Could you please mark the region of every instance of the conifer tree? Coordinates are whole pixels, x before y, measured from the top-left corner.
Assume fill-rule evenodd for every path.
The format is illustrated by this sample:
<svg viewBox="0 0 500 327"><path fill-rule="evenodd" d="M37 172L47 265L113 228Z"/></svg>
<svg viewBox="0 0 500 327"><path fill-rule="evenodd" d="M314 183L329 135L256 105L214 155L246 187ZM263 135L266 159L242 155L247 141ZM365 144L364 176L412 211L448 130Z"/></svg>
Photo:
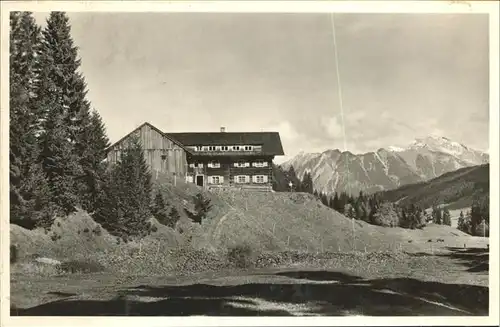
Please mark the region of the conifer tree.
<svg viewBox="0 0 500 327"><path fill-rule="evenodd" d="M144 237L150 230L150 226L149 220L151 213L150 208L151 194L152 188L150 172L145 160L141 142L136 138L131 138L130 142L127 148L122 152L120 161L111 168L103 186L103 190L102 194L99 198L95 219L99 222L112 234L123 237Z"/></svg>
<svg viewBox="0 0 500 327"><path fill-rule="evenodd" d="M342 191L339 197L338 211L342 213L346 212L345 211L345 206L346 206L348 202L348 198L347 193L343 192Z"/></svg>
<svg viewBox="0 0 500 327"><path fill-rule="evenodd" d="M441 209L436 206L433 206L432 211L433 222L436 224L442 224L442 214Z"/></svg>
<svg viewBox="0 0 500 327"><path fill-rule="evenodd" d="M443 210L442 217L442 224L445 225L451 226L451 215L448 208L444 208Z"/></svg>
<svg viewBox="0 0 500 327"><path fill-rule="evenodd" d="M308 193L313 194L313 184L312 177L310 173L311 172L306 172L303 177L301 184L301 192L305 192Z"/></svg>
<svg viewBox="0 0 500 327"><path fill-rule="evenodd" d="M84 176L81 166L81 154L77 152L75 145L79 137L80 128L88 121L88 112L89 104L85 100L85 83L78 69L81 61L77 57L77 49L71 38L69 20L64 12L51 12L47 21L47 25L43 31L43 43L41 56L40 83L40 100L38 104L45 115L41 137L42 151L41 155L43 168L48 178L54 201L61 211L66 214L74 210L79 203L78 180Z"/></svg>
<svg viewBox="0 0 500 327"><path fill-rule="evenodd" d="M337 192L335 192L332 201L332 208L335 210L340 212L342 209L340 203L339 197Z"/></svg>
<svg viewBox="0 0 500 327"><path fill-rule="evenodd" d="M47 20L47 27L43 30L44 42L44 54L47 61L43 63L50 68L45 76L53 85L53 92L57 103L61 105L64 112L64 122L68 129L69 142L74 145L79 138L81 131L89 121L90 111L90 104L86 99L86 83L83 76L79 71L81 61L78 57L78 49L74 44L71 34L71 29L68 18L65 12L60 12L52 11Z"/></svg>
<svg viewBox="0 0 500 327"><path fill-rule="evenodd" d="M40 226L49 228L54 218L54 214L48 182L43 172L39 158L40 150L37 137L40 131L40 124L43 118L37 104L38 94L41 42L41 29L36 24L31 12L10 12L10 95L9 99L10 115L9 144L10 160L10 218L11 222L30 229Z"/></svg>
<svg viewBox="0 0 500 327"><path fill-rule="evenodd" d="M79 162L83 171L83 175L78 180L80 201L84 209L92 213L96 208L98 195L102 190L104 180L106 151L110 144L108 139L103 121L97 111L94 111L88 118L84 118L83 122L85 127L80 130L79 141L76 146L77 154L80 158Z"/></svg>
<svg viewBox="0 0 500 327"><path fill-rule="evenodd" d="M400 227L405 228L409 228L410 224L410 220L408 216L407 211L405 208L402 208L401 212L401 216L399 222Z"/></svg>
<svg viewBox="0 0 500 327"><path fill-rule="evenodd" d="M476 235L477 226L482 222L483 218L480 201L478 199L474 199L470 210L470 228L472 235Z"/></svg>
<svg viewBox="0 0 500 327"><path fill-rule="evenodd" d="M151 208L151 212L154 217L162 224L166 225L168 219L167 206L160 190L157 190L157 191L154 198L152 207Z"/></svg>
<svg viewBox="0 0 500 327"><path fill-rule="evenodd" d="M470 232L469 229L467 221L463 213L463 211L460 211L460 215L459 216L457 228L462 231L468 233Z"/></svg>

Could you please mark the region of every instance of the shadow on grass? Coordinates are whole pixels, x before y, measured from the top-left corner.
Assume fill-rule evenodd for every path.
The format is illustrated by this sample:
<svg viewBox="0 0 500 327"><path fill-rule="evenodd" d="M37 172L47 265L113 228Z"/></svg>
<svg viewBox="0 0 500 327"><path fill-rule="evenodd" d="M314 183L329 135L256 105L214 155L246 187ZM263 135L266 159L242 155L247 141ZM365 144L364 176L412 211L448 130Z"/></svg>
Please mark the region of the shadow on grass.
<svg viewBox="0 0 500 327"><path fill-rule="evenodd" d="M118 297L109 301L90 301L74 300L58 301L26 309L11 309L11 315L47 316L117 316L121 315L138 316L179 316L198 315L221 316L285 316L293 314L285 309L291 304L302 304L301 311L294 314L341 315L395 316L436 315L445 316L468 315L488 315L488 288L479 286L426 282L408 278L369 280L336 272L320 271L299 271L297 272L283 272L275 275L291 277L291 283L274 284L270 283L263 283L222 286L199 284L176 286L171 285L156 287L144 285L122 291L123 295L134 298L128 300ZM268 311L269 305L258 305L256 299L260 303L272 303L273 308L280 308ZM313 282L319 280L326 282L321 284Z"/></svg>
<svg viewBox="0 0 500 327"><path fill-rule="evenodd" d="M408 253L408 255L415 256L438 256L450 258L455 260L462 265L468 268L467 271L470 272L481 273L488 272L489 268L489 250L485 248L472 248L450 247L445 248L450 252L446 253L433 254L427 253Z"/></svg>

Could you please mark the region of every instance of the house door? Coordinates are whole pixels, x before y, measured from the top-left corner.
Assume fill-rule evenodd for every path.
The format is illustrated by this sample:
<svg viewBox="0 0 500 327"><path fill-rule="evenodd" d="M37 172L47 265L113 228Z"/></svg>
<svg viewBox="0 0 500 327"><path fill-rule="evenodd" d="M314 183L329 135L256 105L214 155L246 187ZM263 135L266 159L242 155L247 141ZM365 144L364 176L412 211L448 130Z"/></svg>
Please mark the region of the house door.
<svg viewBox="0 0 500 327"><path fill-rule="evenodd" d="M202 175L197 175L196 178L196 185L203 187L204 181L204 176Z"/></svg>

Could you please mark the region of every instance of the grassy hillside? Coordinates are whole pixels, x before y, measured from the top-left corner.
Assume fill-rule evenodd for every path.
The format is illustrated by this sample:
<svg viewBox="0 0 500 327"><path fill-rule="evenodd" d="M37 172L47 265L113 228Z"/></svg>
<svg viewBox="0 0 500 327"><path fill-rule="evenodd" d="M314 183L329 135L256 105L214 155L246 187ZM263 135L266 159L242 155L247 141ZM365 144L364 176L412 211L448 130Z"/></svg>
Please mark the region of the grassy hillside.
<svg viewBox="0 0 500 327"><path fill-rule="evenodd" d="M164 226L152 219L157 228L153 233L139 242L129 242L125 244L109 234L84 212L80 211L67 217L57 219L49 232L40 229L29 231L15 225L10 228L11 243L19 246L20 262L28 263L34 254L59 260L76 260L95 261L115 272L146 275L171 273L178 269L185 270L186 264L202 271L210 268L211 261L215 266L227 249L237 245L248 245L257 253L272 251L329 252L344 252L359 251L364 252L393 251L424 252L434 251L448 246L455 247L485 245L486 239L469 236L449 226L428 226L421 230L413 230L398 228L387 228L371 225L362 221L352 220L325 206L312 195L304 193L255 193L247 191L201 192L211 199L212 208L201 225L192 223L183 211L193 205L192 197L202 191L198 187L178 181L174 183L157 179L155 188L161 189L170 205L176 206L182 216L175 229ZM22 273L32 267L20 265L17 269ZM206 257L210 262L205 265Z"/></svg>
<svg viewBox="0 0 500 327"><path fill-rule="evenodd" d="M325 206L311 194L282 192L270 193L256 193L241 191L226 191L224 192L209 192L203 193L211 199L213 207L201 225L191 226L192 246L197 249L221 250L239 244L248 244L260 251L277 251L286 250L309 251L365 251L382 251L403 249L409 251L424 251L429 249L429 240L446 239L446 243L439 246L463 246L463 238L473 240L468 235L448 226L429 226L421 230L410 230L399 228L387 228L376 226L357 220L352 220ZM196 186L178 182L175 187L170 183L163 183L161 187L170 202L181 202L189 204L190 197L200 191ZM188 218L182 218L185 225ZM186 190L177 194L179 189Z"/></svg>
<svg viewBox="0 0 500 327"><path fill-rule="evenodd" d="M396 189L377 193L381 198L393 202L398 202L403 205L412 203L422 208L429 208L434 204L438 205L445 204L450 210L464 208L470 206L474 197L485 197L489 195L489 164L464 168L453 172L447 173L434 179L424 182L406 185Z"/></svg>

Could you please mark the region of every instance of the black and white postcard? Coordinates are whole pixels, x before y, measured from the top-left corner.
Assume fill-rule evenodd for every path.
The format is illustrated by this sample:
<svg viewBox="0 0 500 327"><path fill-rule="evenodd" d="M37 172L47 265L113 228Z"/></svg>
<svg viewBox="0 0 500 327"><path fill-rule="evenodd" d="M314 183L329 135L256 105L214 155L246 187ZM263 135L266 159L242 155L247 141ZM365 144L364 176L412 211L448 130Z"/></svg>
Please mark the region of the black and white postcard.
<svg viewBox="0 0 500 327"><path fill-rule="evenodd" d="M2 2L1 184L2 224L2 326L36 325L141 324L164 325L290 325L340 324L387 325L498 324L498 104L498 2L426 1L331 1L289 2L87 1Z"/></svg>

